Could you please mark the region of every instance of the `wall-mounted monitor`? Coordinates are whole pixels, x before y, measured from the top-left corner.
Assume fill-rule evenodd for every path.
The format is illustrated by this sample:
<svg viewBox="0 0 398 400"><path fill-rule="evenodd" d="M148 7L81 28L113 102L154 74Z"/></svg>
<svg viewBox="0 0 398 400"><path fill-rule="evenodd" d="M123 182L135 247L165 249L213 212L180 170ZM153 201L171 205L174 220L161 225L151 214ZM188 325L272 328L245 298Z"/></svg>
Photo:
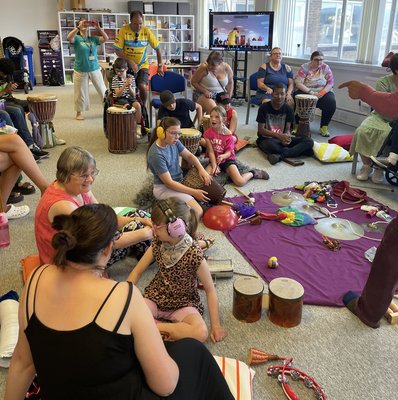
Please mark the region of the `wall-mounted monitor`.
<svg viewBox="0 0 398 400"><path fill-rule="evenodd" d="M215 50L254 51L270 51L272 47L274 12L268 11L242 12L214 12L210 11L209 16L209 49Z"/></svg>

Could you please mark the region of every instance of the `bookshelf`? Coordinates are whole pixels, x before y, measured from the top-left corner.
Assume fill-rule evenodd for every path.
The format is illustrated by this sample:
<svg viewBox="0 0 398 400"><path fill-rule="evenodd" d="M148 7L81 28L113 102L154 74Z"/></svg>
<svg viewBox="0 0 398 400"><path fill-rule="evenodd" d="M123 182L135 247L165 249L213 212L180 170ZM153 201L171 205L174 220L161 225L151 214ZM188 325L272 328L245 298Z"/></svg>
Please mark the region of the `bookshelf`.
<svg viewBox="0 0 398 400"><path fill-rule="evenodd" d="M74 61L75 57L74 52L73 45L67 41L67 35L76 25L82 19L90 21L97 20L109 37L109 40L101 45L97 49L99 61L104 61L109 57L112 61L116 56L113 46L114 40L121 26L129 23L129 14L125 13L106 13L86 12L58 11L59 30L61 38L61 47L64 72L64 79L65 83L72 83ZM182 59L182 51L195 50L194 37L194 15L166 15L144 14L144 25L151 29L154 34L159 40L163 61L166 62L172 59ZM156 62L156 52L148 46L148 57L150 62ZM93 28L89 28L89 35L100 34Z"/></svg>

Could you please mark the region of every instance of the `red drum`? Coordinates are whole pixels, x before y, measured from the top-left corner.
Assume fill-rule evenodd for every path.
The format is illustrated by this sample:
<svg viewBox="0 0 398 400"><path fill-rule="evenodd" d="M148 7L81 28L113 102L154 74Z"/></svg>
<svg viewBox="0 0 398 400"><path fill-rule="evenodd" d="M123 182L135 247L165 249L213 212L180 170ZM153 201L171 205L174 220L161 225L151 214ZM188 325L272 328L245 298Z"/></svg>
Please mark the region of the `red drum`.
<svg viewBox="0 0 398 400"><path fill-rule="evenodd" d="M40 124L52 122L55 114L56 109L57 97L54 95L48 95L42 94L40 95L32 96L28 96L27 98L29 109L32 112L36 115L37 119Z"/></svg>
<svg viewBox="0 0 398 400"><path fill-rule="evenodd" d="M296 113L300 118L296 136L310 137L311 135L309 122L313 120L315 114L316 106L318 100L317 96L305 94L299 94L295 96L296 109Z"/></svg>
<svg viewBox="0 0 398 400"><path fill-rule="evenodd" d="M214 179L211 181L210 185L205 185L200 176L196 168L190 168L181 183L189 187L196 189L201 189L207 192L207 197L209 197L211 203L215 204L219 204L224 198L227 190Z"/></svg>
<svg viewBox="0 0 398 400"><path fill-rule="evenodd" d="M258 321L261 317L262 307L262 299L264 286L260 279L249 277L241 277L236 279L233 285L233 314L235 318L241 321L249 323Z"/></svg>
<svg viewBox="0 0 398 400"><path fill-rule="evenodd" d="M107 109L107 122L108 144L108 150L112 153L126 153L134 151L137 146L136 140L137 128L135 118L135 109L133 108L129 110L122 108L112 106Z"/></svg>
<svg viewBox="0 0 398 400"><path fill-rule="evenodd" d="M293 279L281 277L283 278L276 278L269 283L269 306L268 315L270 320L275 324L287 328L299 325L301 321L304 291L303 285Z"/></svg>

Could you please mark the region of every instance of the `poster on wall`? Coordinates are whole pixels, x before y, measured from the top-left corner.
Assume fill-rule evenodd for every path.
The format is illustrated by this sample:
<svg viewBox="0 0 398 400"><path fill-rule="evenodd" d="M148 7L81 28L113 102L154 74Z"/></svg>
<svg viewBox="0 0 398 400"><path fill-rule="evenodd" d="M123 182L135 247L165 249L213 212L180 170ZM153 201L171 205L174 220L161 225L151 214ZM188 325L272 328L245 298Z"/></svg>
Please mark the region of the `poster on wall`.
<svg viewBox="0 0 398 400"><path fill-rule="evenodd" d="M52 86L59 86L64 84L64 79L60 37L57 30L37 30L38 40L38 45L40 57L41 70L43 82L43 85Z"/></svg>

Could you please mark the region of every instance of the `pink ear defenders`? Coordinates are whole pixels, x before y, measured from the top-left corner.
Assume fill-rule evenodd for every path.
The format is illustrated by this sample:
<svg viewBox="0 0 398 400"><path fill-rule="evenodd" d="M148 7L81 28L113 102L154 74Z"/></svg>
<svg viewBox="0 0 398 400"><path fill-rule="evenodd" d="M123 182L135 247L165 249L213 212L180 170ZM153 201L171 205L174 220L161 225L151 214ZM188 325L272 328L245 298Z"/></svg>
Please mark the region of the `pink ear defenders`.
<svg viewBox="0 0 398 400"><path fill-rule="evenodd" d="M186 234L186 229L185 222L180 218L176 217L168 204L166 200L161 200L158 204L164 214L168 220L167 227L167 231L169 235L173 238L177 238L181 237Z"/></svg>

